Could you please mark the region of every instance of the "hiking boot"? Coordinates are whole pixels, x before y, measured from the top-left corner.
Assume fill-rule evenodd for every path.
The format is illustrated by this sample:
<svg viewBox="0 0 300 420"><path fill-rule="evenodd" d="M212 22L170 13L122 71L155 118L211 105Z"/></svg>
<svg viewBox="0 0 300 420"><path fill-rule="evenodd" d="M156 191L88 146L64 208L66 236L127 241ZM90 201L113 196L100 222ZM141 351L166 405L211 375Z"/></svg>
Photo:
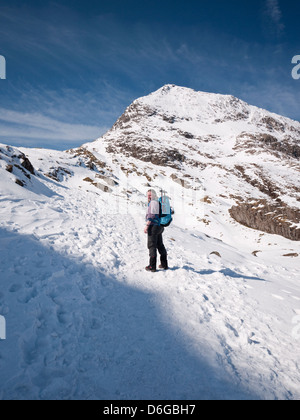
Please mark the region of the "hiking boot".
<svg viewBox="0 0 300 420"><path fill-rule="evenodd" d="M168 270L169 269L168 265L167 256L161 256L161 264L159 266L160 269Z"/></svg>
<svg viewBox="0 0 300 420"><path fill-rule="evenodd" d="M151 272L156 272L157 271L155 267L149 266L148 265L145 269L146 271Z"/></svg>
<svg viewBox="0 0 300 420"><path fill-rule="evenodd" d="M157 261L155 257L150 257L150 261L149 266L145 267L146 271L152 272L156 272L157 271L156 268Z"/></svg>

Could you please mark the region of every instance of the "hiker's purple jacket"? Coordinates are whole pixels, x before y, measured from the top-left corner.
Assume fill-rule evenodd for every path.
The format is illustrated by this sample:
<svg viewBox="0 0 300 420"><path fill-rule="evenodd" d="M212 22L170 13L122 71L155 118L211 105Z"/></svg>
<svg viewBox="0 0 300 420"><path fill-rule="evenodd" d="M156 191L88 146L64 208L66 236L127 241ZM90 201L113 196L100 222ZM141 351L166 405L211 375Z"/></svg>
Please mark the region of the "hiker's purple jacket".
<svg viewBox="0 0 300 420"><path fill-rule="evenodd" d="M147 213L146 216L146 220L151 222L151 225L160 225L160 219L159 215L160 213L159 202L156 200L152 200L148 205Z"/></svg>

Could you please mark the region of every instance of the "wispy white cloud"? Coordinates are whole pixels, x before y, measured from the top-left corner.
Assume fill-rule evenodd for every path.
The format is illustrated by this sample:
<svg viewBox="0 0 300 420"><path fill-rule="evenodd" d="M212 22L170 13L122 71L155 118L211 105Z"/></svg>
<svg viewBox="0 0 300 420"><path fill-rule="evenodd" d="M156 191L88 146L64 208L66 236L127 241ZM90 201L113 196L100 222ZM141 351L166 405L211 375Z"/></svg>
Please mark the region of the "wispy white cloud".
<svg viewBox="0 0 300 420"><path fill-rule="evenodd" d="M67 88L59 89L44 89L27 83L23 86L15 86L10 89L10 97L2 98L0 106L0 141L6 144L45 147L50 147L62 149L76 146L85 142L95 140L107 131L135 97L131 98L129 92L123 89L118 89L107 82L103 81L98 84L91 84L90 89L84 90Z"/></svg>
<svg viewBox="0 0 300 420"><path fill-rule="evenodd" d="M6 143L11 144L10 139L18 139L19 142L23 141L27 145L31 145L31 142L36 144L36 140L41 141L45 140L54 147L59 147L63 144L73 144L79 142L91 141L95 139L105 132L108 128L81 124L72 124L63 122L46 116L39 113L24 113L2 108L0 108L0 139Z"/></svg>
<svg viewBox="0 0 300 420"><path fill-rule="evenodd" d="M293 84L287 85L283 87L280 81L276 82L270 80L259 84L256 89L253 89L253 85L246 82L240 87L240 98L251 104L283 116L299 121L299 102L297 97L294 92Z"/></svg>
<svg viewBox="0 0 300 420"><path fill-rule="evenodd" d="M283 22L283 17L282 12L280 6L279 0L266 0L265 6L265 10L264 12L267 19L268 29L270 32L279 36L284 32L285 26Z"/></svg>

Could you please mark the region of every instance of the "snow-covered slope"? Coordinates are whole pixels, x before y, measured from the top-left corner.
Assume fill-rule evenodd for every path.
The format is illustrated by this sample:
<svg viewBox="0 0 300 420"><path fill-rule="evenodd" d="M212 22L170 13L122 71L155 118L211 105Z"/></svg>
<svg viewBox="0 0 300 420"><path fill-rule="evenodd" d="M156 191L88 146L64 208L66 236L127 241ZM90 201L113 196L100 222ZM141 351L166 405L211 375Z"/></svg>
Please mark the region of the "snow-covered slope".
<svg viewBox="0 0 300 420"><path fill-rule="evenodd" d="M123 171L132 187L140 189L147 183L167 190L177 200L176 207L184 213L184 222L195 228L202 224L201 229L226 241L230 241L231 234L226 236L227 226L233 222L233 218L244 225L270 233L275 233L293 240L300 240L299 190L300 124L285 118L247 104L233 97L199 92L171 85L167 85L150 95L133 102L108 133L93 143L84 145L83 149L109 161L109 165L114 168L114 173ZM252 211L252 207L259 208L259 212ZM135 180L139 174L139 183ZM248 229L243 231L248 236ZM241 247L245 241L243 236ZM204 209L203 198L206 204Z"/></svg>
<svg viewBox="0 0 300 420"><path fill-rule="evenodd" d="M299 206L299 165L298 144L300 124L248 105L232 97L197 92L170 85L134 102L106 135L94 142L68 152L0 146L0 313L6 320L6 340L0 341L0 399L7 399L227 399L231 398L300 399L300 379L298 350L300 317L299 242L287 237L297 233L296 217ZM151 274L144 271L148 258L144 232L145 194L149 186L168 190L176 212L173 224L165 231L165 243L169 253L170 271ZM237 204L245 213L233 213L236 218L269 208L274 230L279 223L286 224L278 236L242 226L231 217L229 211ZM291 218L278 223L273 221L279 207ZM262 224L269 215L261 212Z"/></svg>

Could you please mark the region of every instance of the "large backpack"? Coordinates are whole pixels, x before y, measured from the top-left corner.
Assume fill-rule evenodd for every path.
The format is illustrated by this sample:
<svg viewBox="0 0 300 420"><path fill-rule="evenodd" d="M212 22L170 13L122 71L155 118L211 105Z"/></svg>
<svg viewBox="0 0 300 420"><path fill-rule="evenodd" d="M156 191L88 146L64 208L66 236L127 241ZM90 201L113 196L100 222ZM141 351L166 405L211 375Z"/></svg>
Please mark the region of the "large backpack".
<svg viewBox="0 0 300 420"><path fill-rule="evenodd" d="M159 213L160 218L160 222L161 226L166 227L170 226L172 222L172 214L174 214L174 212L172 208L171 209L170 201L169 197L162 191L161 196L158 201L159 201L160 207L160 215Z"/></svg>

